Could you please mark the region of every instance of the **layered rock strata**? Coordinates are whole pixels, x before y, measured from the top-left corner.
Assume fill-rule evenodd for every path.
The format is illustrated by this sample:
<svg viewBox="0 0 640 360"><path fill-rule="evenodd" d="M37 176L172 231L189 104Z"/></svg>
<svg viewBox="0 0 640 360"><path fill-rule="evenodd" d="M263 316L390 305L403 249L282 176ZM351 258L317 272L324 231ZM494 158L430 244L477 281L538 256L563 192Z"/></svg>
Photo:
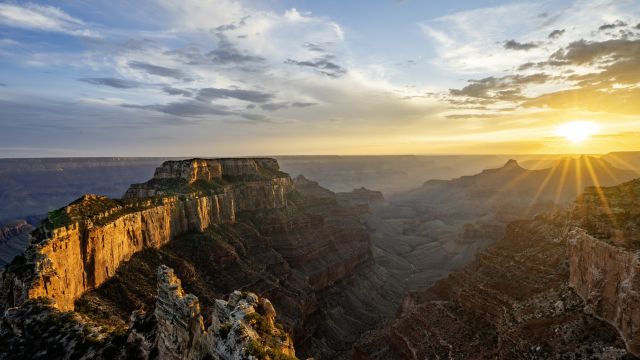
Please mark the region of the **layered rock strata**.
<svg viewBox="0 0 640 360"><path fill-rule="evenodd" d="M156 177L147 183L133 186L127 191L126 200L114 200L94 195L86 195L68 206L50 214L48 218L34 234L34 242L27 250L21 265L15 263L14 270L4 274L3 287L4 302L9 306L18 305L28 299L44 296L53 299L59 308L65 310L73 309L74 301L87 291L95 288L114 275L118 266L143 249L156 248L168 242L176 236L188 232L199 232L214 224L235 223L237 212L284 208L286 204L286 194L293 189L291 179L278 171L276 161L269 159L237 159L203 160L196 159L185 161L168 161L156 170ZM221 182L209 181L202 187L198 180L217 180ZM244 176L249 177L250 181L237 181Z"/></svg>
<svg viewBox="0 0 640 360"><path fill-rule="evenodd" d="M589 309L594 314L615 326L626 343L628 350L636 355L640 355L640 281L640 180L636 180L613 187L597 188L588 188L577 201L572 213L572 224L581 227L571 230L568 242L568 251L570 270L570 281L572 286L585 302Z"/></svg>

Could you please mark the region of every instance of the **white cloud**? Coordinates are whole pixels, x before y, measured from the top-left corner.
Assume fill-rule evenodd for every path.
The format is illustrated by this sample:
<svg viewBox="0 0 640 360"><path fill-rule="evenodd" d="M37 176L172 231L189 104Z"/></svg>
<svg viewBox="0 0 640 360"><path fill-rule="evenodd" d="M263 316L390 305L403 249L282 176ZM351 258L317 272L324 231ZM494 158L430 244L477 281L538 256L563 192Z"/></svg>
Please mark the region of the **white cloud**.
<svg viewBox="0 0 640 360"><path fill-rule="evenodd" d="M13 27L43 31L64 33L70 35L96 38L101 36L98 33L88 28L86 24L82 21L69 15L63 11L55 7L43 5L31 4L19 5L2 3L0 6L0 23Z"/></svg>

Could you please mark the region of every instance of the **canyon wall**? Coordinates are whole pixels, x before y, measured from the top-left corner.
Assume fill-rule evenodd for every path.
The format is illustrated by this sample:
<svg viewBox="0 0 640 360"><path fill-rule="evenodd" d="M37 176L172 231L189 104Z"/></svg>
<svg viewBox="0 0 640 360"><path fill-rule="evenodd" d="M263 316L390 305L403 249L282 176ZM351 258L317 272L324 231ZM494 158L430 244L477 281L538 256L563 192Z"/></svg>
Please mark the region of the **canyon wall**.
<svg viewBox="0 0 640 360"><path fill-rule="evenodd" d="M118 266L129 259L135 253L147 248L156 248L168 242L176 236L184 233L201 231L213 224L234 223L238 212L281 208L286 205L286 193L293 189L292 181L287 175L279 172L275 160L265 159L226 159L204 160L195 159L182 161L168 161L156 170L156 176L149 183L134 185L127 193L126 200L118 201L94 195L86 195L68 206L55 212L34 232L35 240L25 253L24 268L18 272L7 271L3 276L4 300L6 306L19 305L28 299L44 296L55 300L57 307L64 310L73 309L74 301L87 291L95 288L113 276ZM245 176L251 177L250 181L224 182L211 189L193 191L188 187L198 179L222 179L226 176L233 178ZM183 187L167 186L166 180L176 180ZM145 198L151 193L163 195L153 198ZM157 185L158 180L163 181L162 191Z"/></svg>
<svg viewBox="0 0 640 360"><path fill-rule="evenodd" d="M589 307L595 315L607 321L616 327L626 343L628 350L636 355L640 355L640 304L640 260L637 253L608 243L591 236L581 229L576 228L570 234L568 244L568 253L570 268L570 282L572 286Z"/></svg>

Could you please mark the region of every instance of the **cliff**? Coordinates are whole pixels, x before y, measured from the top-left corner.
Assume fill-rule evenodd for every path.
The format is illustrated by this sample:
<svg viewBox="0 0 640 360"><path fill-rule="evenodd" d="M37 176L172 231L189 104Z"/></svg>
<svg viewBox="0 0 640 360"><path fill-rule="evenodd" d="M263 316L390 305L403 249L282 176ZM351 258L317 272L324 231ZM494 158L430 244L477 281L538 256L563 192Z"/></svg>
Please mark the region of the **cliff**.
<svg viewBox="0 0 640 360"><path fill-rule="evenodd" d="M87 291L95 288L113 276L118 266L143 249L161 247L179 234L202 231L213 224L234 223L238 212L282 208L286 205L286 194L293 189L291 179L285 174L279 172L275 161L270 159L227 159L207 160L195 159L183 161L168 161L158 168L153 179L146 183L132 186L127 192L124 200L114 200L94 195L86 195L66 207L49 214L48 218L34 233L34 243L26 250L24 258L3 275L3 301L8 306L16 306L29 299L44 296L54 300L58 308L65 310L73 309L74 301Z"/></svg>
<svg viewBox="0 0 640 360"><path fill-rule="evenodd" d="M635 180L614 187L588 188L577 201L572 213L573 224L582 228L574 228L569 235L568 251L570 270L570 283L594 314L615 326L626 343L628 351L640 356L640 314L637 310L640 303L640 259L638 254L640 238L640 180Z"/></svg>
<svg viewBox="0 0 640 360"><path fill-rule="evenodd" d="M0 268L3 268L7 264L12 261L14 257L22 253L26 247L28 242L30 233L34 230L34 227L29 224L26 220L15 220L0 227Z"/></svg>

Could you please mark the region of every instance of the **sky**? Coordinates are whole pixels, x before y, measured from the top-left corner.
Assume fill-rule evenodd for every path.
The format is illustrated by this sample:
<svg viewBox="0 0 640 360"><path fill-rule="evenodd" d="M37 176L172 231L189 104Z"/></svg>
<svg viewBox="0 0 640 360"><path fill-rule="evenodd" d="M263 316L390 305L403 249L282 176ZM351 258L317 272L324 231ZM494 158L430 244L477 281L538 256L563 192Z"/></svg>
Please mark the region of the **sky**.
<svg viewBox="0 0 640 360"><path fill-rule="evenodd" d="M0 157L115 156L179 156L447 154L594 153L640 150L640 0L529 1L305 0L232 1L228 0L116 0L0 1ZM574 142L558 130L575 121L587 122L594 133L584 141Z"/></svg>

